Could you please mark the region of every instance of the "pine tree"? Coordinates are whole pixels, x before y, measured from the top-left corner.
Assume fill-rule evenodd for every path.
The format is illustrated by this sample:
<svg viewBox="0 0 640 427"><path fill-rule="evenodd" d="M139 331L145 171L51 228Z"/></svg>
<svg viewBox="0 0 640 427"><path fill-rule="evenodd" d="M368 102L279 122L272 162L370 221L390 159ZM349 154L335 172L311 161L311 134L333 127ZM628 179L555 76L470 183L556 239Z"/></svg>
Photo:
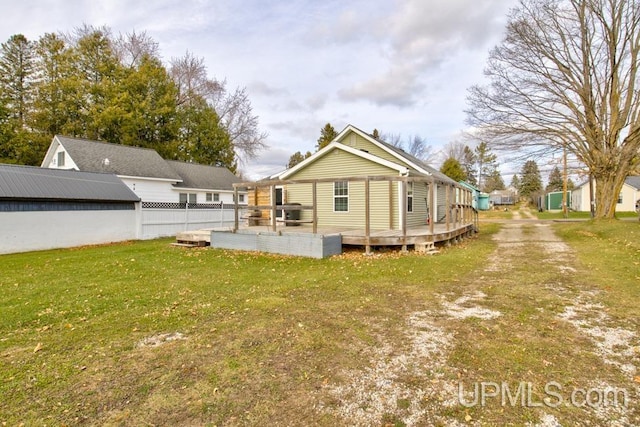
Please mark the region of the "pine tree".
<svg viewBox="0 0 640 427"><path fill-rule="evenodd" d="M470 184L476 186L477 184L476 173L477 161L477 157L473 150L466 145L463 150L461 165L465 173L465 181Z"/></svg>
<svg viewBox="0 0 640 427"><path fill-rule="evenodd" d="M529 159L523 166L521 173L521 178L519 191L521 196L529 197L533 197L542 190L542 181L538 167L535 161Z"/></svg>
<svg viewBox="0 0 640 427"><path fill-rule="evenodd" d="M514 174L512 177L510 184L510 188L511 187L514 189L519 191L520 185L520 180L517 174Z"/></svg>
<svg viewBox="0 0 640 427"><path fill-rule="evenodd" d="M304 155L299 151L298 151L292 155L291 156L288 163L287 168L291 168L295 166L303 161L312 155L313 154L309 151Z"/></svg>
<svg viewBox="0 0 640 427"><path fill-rule="evenodd" d="M317 142L317 151L325 147L335 139L338 135L338 134L330 123L327 123L321 130L321 135Z"/></svg>
<svg viewBox="0 0 640 427"><path fill-rule="evenodd" d="M548 184L546 187L546 192L555 192L563 190L564 183L562 175L560 169L556 166L550 173L548 180Z"/></svg>
<svg viewBox="0 0 640 427"><path fill-rule="evenodd" d="M483 187L483 191L487 193L491 193L495 190L505 190L505 185L501 175L498 169L494 168L490 175L485 179L485 183Z"/></svg>
<svg viewBox="0 0 640 427"><path fill-rule="evenodd" d="M478 185L481 189L484 187L484 180L493 174L496 168L496 162L497 158L495 154L491 153L490 149L486 142L481 142L475 149L475 156L477 164L477 171L478 177L477 181Z"/></svg>
<svg viewBox="0 0 640 427"><path fill-rule="evenodd" d="M0 93L7 108L9 108L10 116L16 120L18 128L25 128L30 110L33 96L33 81L34 53L33 45L23 34L17 34L10 37L8 41L2 44L0 48Z"/></svg>
<svg viewBox="0 0 640 427"><path fill-rule="evenodd" d="M452 179L457 182L460 181L465 180L466 174L459 162L454 157L449 157L443 164L440 169L440 173L441 172Z"/></svg>

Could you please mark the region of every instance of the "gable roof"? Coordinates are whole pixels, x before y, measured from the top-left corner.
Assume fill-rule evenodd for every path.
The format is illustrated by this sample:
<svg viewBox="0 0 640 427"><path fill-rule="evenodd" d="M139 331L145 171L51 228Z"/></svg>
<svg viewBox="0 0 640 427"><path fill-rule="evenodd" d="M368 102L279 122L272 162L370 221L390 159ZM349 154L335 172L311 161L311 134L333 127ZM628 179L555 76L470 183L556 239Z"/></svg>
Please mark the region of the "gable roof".
<svg viewBox="0 0 640 427"><path fill-rule="evenodd" d="M335 148L340 148L367 159L400 171L402 173L408 173L407 167L414 169L417 173L429 176L433 176L441 181L456 184L458 183L416 157L390 144L376 138L352 125L347 125L330 144L292 168L284 171L277 176L282 180L313 162ZM341 142L350 132L354 132L369 142L377 146L391 155L400 162L397 163L389 161L361 150L354 149L346 145Z"/></svg>
<svg viewBox="0 0 640 427"><path fill-rule="evenodd" d="M626 178L625 183L629 185L637 190L640 190L640 176L630 176Z"/></svg>
<svg viewBox="0 0 640 427"><path fill-rule="evenodd" d="M395 170L402 174L407 174L409 171L407 167L384 159L364 151L352 148L335 140L328 145L292 168L285 170L277 176L280 179L285 179L312 163L323 157L334 150L341 150L373 162Z"/></svg>
<svg viewBox="0 0 640 427"><path fill-rule="evenodd" d="M114 173L120 176L141 177L181 181L181 178L154 149L150 149L69 137L55 135L54 140L59 142L81 171Z"/></svg>
<svg viewBox="0 0 640 427"><path fill-rule="evenodd" d="M23 199L94 201L120 202L124 201L131 202L140 201L139 197L132 191L114 174L84 172L72 170L50 169L27 166L0 164L0 199L25 200Z"/></svg>
<svg viewBox="0 0 640 427"><path fill-rule="evenodd" d="M178 161L166 161L169 166L182 178L182 182L179 182L173 186L179 188L202 189L233 190L233 184L242 180L225 167L218 167Z"/></svg>

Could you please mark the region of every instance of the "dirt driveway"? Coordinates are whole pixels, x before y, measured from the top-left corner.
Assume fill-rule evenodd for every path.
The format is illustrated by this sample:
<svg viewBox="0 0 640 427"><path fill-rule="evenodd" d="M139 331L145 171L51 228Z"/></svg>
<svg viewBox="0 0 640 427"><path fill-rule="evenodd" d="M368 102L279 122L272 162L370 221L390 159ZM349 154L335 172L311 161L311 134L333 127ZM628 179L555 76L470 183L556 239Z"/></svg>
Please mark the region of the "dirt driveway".
<svg viewBox="0 0 640 427"><path fill-rule="evenodd" d="M343 371L344 383L325 385L319 410L337 415L349 425L404 425L408 426L439 425L500 425L504 424L538 426L583 425L627 426L640 424L639 402L640 390L634 380L639 373L640 359L638 332L610 316L598 299L598 290L579 280L579 265L571 249L553 231L551 223L529 219L528 211L516 212L513 221L506 221L494 237L497 247L482 269L474 272L466 284L452 284L451 291L439 295L439 304L411 313L406 320L403 343L385 341L369 351L370 364L365 370ZM625 402L613 404L587 404L574 398L575 390L602 396L624 390L630 394Z"/></svg>

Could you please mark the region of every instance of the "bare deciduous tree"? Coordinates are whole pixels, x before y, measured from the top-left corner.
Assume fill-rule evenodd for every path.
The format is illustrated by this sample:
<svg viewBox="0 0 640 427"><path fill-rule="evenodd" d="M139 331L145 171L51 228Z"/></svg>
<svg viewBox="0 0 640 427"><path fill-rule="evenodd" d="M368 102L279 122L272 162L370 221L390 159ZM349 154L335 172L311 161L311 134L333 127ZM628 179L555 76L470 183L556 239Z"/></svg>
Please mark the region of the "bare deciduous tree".
<svg viewBox="0 0 640 427"><path fill-rule="evenodd" d="M640 3L635 0L520 0L519 6L511 13L504 41L490 52L486 74L492 83L488 86L475 86L470 89L468 117L471 124L477 127L479 133L497 146L510 149L551 151L565 148L587 166L596 183L596 218L613 218L619 192L627 175L640 164L640 98L638 69L640 62Z"/></svg>
<svg viewBox="0 0 640 427"><path fill-rule="evenodd" d="M137 33L133 30L131 33L121 34L114 40L114 45L113 50L122 65L126 67L133 68L137 67L141 64L142 58L146 56L154 58L159 58L159 44L145 32Z"/></svg>
<svg viewBox="0 0 640 427"><path fill-rule="evenodd" d="M171 59L170 72L180 91L178 105L188 104L196 98L204 99L214 108L228 132L234 148L247 159L256 157L260 150L266 147L265 140L268 136L265 132L261 132L258 127L258 116L254 115L252 107L245 88L238 88L232 92L228 91L226 87L226 82L208 78L206 67L202 58L198 58L187 52L184 57Z"/></svg>
<svg viewBox="0 0 640 427"><path fill-rule="evenodd" d="M382 140L406 152L422 161L429 163L433 162L433 161L438 154L433 152L433 147L427 143L427 139L418 135L410 136L404 141L401 134L382 134Z"/></svg>

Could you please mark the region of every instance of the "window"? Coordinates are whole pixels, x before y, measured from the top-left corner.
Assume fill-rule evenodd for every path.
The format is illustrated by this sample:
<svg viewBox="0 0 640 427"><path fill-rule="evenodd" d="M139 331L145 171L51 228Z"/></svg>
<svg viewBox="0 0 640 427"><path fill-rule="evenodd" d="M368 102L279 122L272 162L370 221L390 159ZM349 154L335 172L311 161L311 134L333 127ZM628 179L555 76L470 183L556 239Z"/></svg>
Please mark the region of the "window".
<svg viewBox="0 0 640 427"><path fill-rule="evenodd" d="M349 190L348 181L340 181L338 182L334 182L334 212L348 212L349 208L349 204L348 193Z"/></svg>
<svg viewBox="0 0 640 427"><path fill-rule="evenodd" d="M193 204L197 203L197 194L195 193L180 193L179 196L179 203L183 204L187 203L187 199L189 204Z"/></svg>
<svg viewBox="0 0 640 427"><path fill-rule="evenodd" d="M65 166L65 152L58 152L57 155L57 165L58 167L62 167Z"/></svg>
<svg viewBox="0 0 640 427"><path fill-rule="evenodd" d="M212 193L206 193L205 198L206 202L211 202L213 200L212 197Z"/></svg>
<svg viewBox="0 0 640 427"><path fill-rule="evenodd" d="M243 194L239 194L239 201L240 203L244 203L245 201L245 195Z"/></svg>
<svg viewBox="0 0 640 427"><path fill-rule="evenodd" d="M620 193L617 201L618 204L622 204L623 202L623 195L624 194Z"/></svg>
<svg viewBox="0 0 640 427"><path fill-rule="evenodd" d="M219 202L220 200L220 194L218 193L213 193L213 201L215 202Z"/></svg>
<svg viewBox="0 0 640 427"><path fill-rule="evenodd" d="M412 182L408 182L407 185L407 212L413 212L413 197L414 183Z"/></svg>

